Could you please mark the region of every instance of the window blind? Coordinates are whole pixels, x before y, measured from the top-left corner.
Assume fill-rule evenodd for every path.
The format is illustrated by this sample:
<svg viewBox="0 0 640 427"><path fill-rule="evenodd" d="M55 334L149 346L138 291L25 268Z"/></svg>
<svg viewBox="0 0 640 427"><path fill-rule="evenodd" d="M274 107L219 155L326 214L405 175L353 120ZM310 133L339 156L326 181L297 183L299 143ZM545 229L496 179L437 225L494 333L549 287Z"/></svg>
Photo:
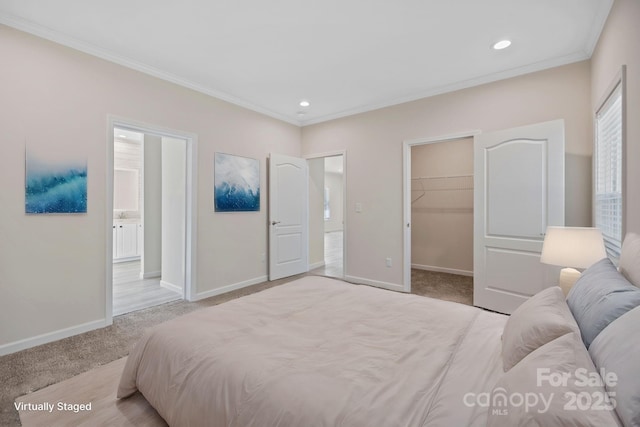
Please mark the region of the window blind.
<svg viewBox="0 0 640 427"><path fill-rule="evenodd" d="M606 249L609 256L615 259L619 259L622 240L622 134L622 97L621 84L616 87L600 110L596 114L595 169L594 191L595 195L595 226L602 231Z"/></svg>

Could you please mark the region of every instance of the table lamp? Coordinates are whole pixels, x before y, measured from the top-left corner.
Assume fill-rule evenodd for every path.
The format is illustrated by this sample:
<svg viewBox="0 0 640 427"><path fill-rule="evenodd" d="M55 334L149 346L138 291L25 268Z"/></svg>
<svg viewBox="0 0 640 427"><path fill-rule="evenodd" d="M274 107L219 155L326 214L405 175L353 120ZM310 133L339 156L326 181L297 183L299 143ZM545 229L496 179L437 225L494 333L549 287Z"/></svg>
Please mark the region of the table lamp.
<svg viewBox="0 0 640 427"><path fill-rule="evenodd" d="M549 226L546 231L540 261L544 263L564 267L560 274L559 284L566 296L570 289L581 274L577 269L585 269L607 256L601 231L597 228L587 227L561 227Z"/></svg>

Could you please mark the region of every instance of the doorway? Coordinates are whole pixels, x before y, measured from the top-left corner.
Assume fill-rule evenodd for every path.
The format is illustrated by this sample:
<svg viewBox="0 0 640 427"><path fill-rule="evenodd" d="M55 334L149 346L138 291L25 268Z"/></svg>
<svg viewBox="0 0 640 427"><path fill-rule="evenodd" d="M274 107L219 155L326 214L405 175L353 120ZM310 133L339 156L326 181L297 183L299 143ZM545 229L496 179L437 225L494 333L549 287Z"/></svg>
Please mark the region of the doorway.
<svg viewBox="0 0 640 427"><path fill-rule="evenodd" d="M107 181L108 193L112 195L107 206L109 218L113 218L107 238L108 265L113 267L107 269L107 316L115 316L176 300L191 298L195 263L191 256L195 234L193 215L195 174L194 170L195 136L126 121L113 119L110 123L108 169L111 173Z"/></svg>
<svg viewBox="0 0 640 427"><path fill-rule="evenodd" d="M478 132L467 132L434 138L405 141L403 148L404 154L404 216L405 220L404 247L404 292L411 292L413 284L421 287L421 292L437 298L447 299L471 304L473 292L473 178L474 174L473 155L473 136Z"/></svg>
<svg viewBox="0 0 640 427"><path fill-rule="evenodd" d="M345 190L346 186L345 181L345 152L338 152L308 158L309 170L309 188L310 260L310 269L313 274L339 278L345 278Z"/></svg>
<svg viewBox="0 0 640 427"><path fill-rule="evenodd" d="M439 141L413 146L411 152L411 289L424 295L471 305L473 301L473 168L473 137Z"/></svg>
<svg viewBox="0 0 640 427"><path fill-rule="evenodd" d="M412 167L411 156L412 148L416 146L473 137L474 212L473 219L473 304L497 312L510 313L527 298L552 283L553 270L539 262L541 248L547 225L564 225L564 120L553 121L484 133L470 132L435 138L405 141L403 145L404 243L404 291L411 292L412 216Z"/></svg>

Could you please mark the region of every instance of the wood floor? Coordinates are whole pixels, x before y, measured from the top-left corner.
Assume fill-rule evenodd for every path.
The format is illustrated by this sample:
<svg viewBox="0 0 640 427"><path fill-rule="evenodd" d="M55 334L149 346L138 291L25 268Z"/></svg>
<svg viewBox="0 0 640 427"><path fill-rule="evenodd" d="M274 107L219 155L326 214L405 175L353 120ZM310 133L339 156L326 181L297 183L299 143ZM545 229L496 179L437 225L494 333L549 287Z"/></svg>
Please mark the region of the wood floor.
<svg viewBox="0 0 640 427"><path fill-rule="evenodd" d="M322 267L312 270L311 273L321 275L340 278L344 278L343 257L343 231L335 231L333 232L325 233L324 255L325 265Z"/></svg>
<svg viewBox="0 0 640 427"><path fill-rule="evenodd" d="M156 278L141 280L139 276L141 269L141 264L139 260L113 264L113 316L121 315L127 313L181 299L182 295L172 290L165 288L160 285L160 278Z"/></svg>
<svg viewBox="0 0 640 427"><path fill-rule="evenodd" d="M139 392L127 399L117 400L116 395L120 376L126 362L125 357L62 382L23 396L15 401L26 404L23 408L29 405L41 405L46 402L51 410L19 410L22 427L57 426L61 427L96 426L143 427L162 427L168 425ZM60 409L58 402L63 404L78 405L84 404L84 407L77 406L77 411ZM90 403L92 407L86 407Z"/></svg>

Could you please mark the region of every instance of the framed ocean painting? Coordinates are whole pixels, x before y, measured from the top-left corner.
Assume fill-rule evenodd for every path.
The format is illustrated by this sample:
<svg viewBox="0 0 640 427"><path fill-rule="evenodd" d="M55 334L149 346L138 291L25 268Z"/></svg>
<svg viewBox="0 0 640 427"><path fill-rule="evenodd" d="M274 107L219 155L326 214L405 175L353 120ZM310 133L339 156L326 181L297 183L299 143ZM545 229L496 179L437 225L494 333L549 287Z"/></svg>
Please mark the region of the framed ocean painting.
<svg viewBox="0 0 640 427"><path fill-rule="evenodd" d="M30 214L78 214L87 213L87 159L81 156L72 154L62 154L58 151L52 151L48 153L44 150L39 151L27 146L25 164L25 213Z"/></svg>
<svg viewBox="0 0 640 427"><path fill-rule="evenodd" d="M255 159L221 153L215 153L214 182L214 206L215 212L227 212L260 211L260 170L259 161Z"/></svg>

